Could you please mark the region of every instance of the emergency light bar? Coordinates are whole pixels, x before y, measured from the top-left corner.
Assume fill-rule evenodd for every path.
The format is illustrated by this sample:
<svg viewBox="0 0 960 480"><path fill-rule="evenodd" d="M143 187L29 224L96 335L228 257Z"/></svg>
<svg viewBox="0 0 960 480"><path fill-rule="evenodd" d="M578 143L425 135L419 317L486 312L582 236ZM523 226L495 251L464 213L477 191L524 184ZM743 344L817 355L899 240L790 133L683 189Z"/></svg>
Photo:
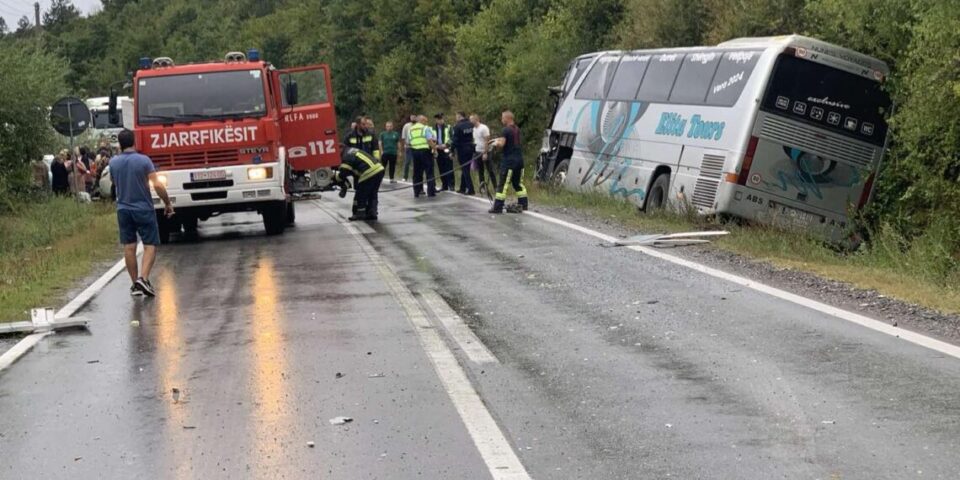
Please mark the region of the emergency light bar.
<svg viewBox="0 0 960 480"><path fill-rule="evenodd" d="M150 68L152 64L152 59L149 57L141 57L139 60L139 68L142 69L150 69Z"/></svg>
<svg viewBox="0 0 960 480"><path fill-rule="evenodd" d="M260 53L258 49L252 48L248 50L247 57L248 61L255 62L259 61L260 59Z"/></svg>

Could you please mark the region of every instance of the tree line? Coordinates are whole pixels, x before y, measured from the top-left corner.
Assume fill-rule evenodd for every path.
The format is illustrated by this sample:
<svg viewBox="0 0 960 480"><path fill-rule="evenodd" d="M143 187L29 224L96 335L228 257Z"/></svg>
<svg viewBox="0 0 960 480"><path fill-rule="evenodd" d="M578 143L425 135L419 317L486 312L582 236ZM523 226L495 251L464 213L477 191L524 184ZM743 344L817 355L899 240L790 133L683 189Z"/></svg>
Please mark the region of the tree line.
<svg viewBox="0 0 960 480"><path fill-rule="evenodd" d="M18 99L12 108L25 108L24 102L50 100L36 89L67 91L82 95L104 95L109 84L124 78L141 56L169 56L180 63L222 58L226 51L257 47L278 67L330 63L341 122L363 112L382 122L412 112L467 110L492 119L502 108L513 108L529 142L535 142L549 119L548 86L560 83L570 59L582 53L603 49L668 47L714 44L736 37L802 33L875 56L890 64L893 72L886 84L897 106L891 117L891 149L877 185L876 200L863 220L871 229L890 229L908 241L916 239L942 244L942 260L955 268L960 260L960 74L960 11L953 0L370 0L104 0L100 12L83 18L67 0L51 0L45 11L43 29L19 26L17 32L3 34L0 47L0 127L6 123L8 97ZM38 144L12 143L5 126L0 128L0 161L31 158L40 153ZM8 63L22 61L25 55L37 63L28 71ZM43 85L27 86L29 76L44 76ZM17 59L7 60L8 52L19 52Z"/></svg>

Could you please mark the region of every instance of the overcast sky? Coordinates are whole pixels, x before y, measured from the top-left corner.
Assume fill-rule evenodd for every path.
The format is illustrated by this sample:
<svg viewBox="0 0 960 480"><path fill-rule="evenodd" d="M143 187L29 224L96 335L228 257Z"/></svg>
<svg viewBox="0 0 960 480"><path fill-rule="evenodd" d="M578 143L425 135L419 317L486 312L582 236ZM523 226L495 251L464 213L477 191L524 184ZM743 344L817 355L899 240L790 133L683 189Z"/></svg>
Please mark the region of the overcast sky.
<svg viewBox="0 0 960 480"><path fill-rule="evenodd" d="M49 8L50 0L0 0L0 14L6 21L7 26L11 30L15 30L18 21L23 15L27 15L32 23L34 20L34 2L39 1L41 8L41 14ZM72 3L79 8L84 15L99 10L101 6L100 0L72 0Z"/></svg>

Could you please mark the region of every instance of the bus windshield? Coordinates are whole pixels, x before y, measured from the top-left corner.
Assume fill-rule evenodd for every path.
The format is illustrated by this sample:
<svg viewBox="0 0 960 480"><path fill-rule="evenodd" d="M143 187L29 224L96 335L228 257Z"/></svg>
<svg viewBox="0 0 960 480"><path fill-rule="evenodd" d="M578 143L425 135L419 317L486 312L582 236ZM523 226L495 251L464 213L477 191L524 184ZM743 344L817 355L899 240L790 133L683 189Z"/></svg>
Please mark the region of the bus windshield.
<svg viewBox="0 0 960 480"><path fill-rule="evenodd" d="M95 110L91 112L93 123L93 128L98 129L119 128L123 128L122 119L122 109L118 108L117 111L118 118L122 121L118 123L110 123L109 112L106 110L99 111Z"/></svg>
<svg viewBox="0 0 960 480"><path fill-rule="evenodd" d="M786 54L781 54L774 69L762 106L763 110L796 119L882 147L888 132L884 115L888 113L891 103L889 96L882 88L880 82L835 68Z"/></svg>
<svg viewBox="0 0 960 480"><path fill-rule="evenodd" d="M265 116L266 108L263 79L261 70L216 72L143 78L139 80L137 101L139 121L141 125L214 119L256 117Z"/></svg>

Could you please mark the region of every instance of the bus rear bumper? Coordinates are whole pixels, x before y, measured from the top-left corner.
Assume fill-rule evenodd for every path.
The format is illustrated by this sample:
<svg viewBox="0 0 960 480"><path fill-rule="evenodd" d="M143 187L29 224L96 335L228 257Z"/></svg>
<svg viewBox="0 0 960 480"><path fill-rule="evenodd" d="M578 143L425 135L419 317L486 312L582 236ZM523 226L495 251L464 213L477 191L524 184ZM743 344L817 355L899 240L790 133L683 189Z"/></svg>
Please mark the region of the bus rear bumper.
<svg viewBox="0 0 960 480"><path fill-rule="evenodd" d="M730 215L761 224L804 232L815 237L834 243L848 242L852 231L849 219L846 215L841 215L810 208L796 202L790 202L755 189L735 184L725 183L720 186L719 198L727 200L718 203L717 213L721 215Z"/></svg>

